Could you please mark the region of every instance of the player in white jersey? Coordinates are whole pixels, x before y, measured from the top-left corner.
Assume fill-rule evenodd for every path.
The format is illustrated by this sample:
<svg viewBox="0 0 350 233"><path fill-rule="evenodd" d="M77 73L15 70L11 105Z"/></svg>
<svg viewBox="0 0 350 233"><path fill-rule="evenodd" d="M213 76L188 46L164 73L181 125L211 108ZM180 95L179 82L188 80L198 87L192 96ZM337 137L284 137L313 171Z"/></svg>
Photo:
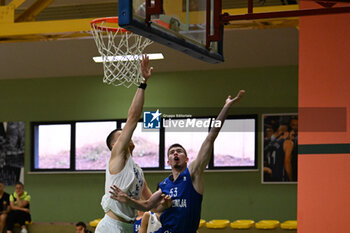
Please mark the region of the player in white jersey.
<svg viewBox="0 0 350 233"><path fill-rule="evenodd" d="M131 138L139 120L141 115L144 102L144 93L147 85L146 82L150 78L153 68L148 67L149 60L148 56L143 56L141 67L142 74L144 79L137 90L128 112L127 120L123 130L117 129L112 131L107 138L107 145L111 151L111 156L107 164L106 171L105 194L102 199L101 204L105 214L104 218L99 223L94 233L133 233L133 225L136 215L135 209L127 205L111 199L109 191L112 185L116 185L130 197L134 199L140 199L141 197L146 200L151 197L152 194L145 181L143 173L141 169L132 159L132 152L135 146ZM163 196L159 195L157 198L157 202L161 203Z"/></svg>

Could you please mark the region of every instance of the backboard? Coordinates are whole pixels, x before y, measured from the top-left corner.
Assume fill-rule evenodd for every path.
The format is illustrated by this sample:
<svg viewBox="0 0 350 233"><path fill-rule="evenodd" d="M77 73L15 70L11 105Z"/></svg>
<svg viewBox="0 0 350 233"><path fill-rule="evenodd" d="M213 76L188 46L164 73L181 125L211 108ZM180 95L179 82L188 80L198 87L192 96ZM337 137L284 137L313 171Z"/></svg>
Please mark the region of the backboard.
<svg viewBox="0 0 350 233"><path fill-rule="evenodd" d="M222 45L223 44L222 37L223 30L217 30L224 26L219 24L217 16L221 11L215 2L220 2L213 0L124 0L119 2L119 26L164 45L175 49L201 60L211 63L218 63L223 62ZM214 34L219 33L221 34L216 41L212 39Z"/></svg>

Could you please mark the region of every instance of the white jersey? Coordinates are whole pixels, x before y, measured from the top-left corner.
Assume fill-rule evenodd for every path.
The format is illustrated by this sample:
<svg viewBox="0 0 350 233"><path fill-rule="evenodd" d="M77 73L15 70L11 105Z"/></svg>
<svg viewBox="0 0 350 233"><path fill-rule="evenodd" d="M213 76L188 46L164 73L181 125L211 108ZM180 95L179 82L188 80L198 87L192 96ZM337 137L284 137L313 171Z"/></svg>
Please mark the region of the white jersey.
<svg viewBox="0 0 350 233"><path fill-rule="evenodd" d="M139 199L144 185L144 175L141 168L133 161L132 156L129 156L126 162L125 166L122 171L117 174L110 174L109 169L109 161L107 164L106 170L105 193L102 199L101 204L104 211L106 213L110 210L115 214L120 217L128 221L134 221L136 217L136 210L128 205L119 202L109 197L112 195L109 193L112 185L116 185L120 189L131 197L135 199Z"/></svg>

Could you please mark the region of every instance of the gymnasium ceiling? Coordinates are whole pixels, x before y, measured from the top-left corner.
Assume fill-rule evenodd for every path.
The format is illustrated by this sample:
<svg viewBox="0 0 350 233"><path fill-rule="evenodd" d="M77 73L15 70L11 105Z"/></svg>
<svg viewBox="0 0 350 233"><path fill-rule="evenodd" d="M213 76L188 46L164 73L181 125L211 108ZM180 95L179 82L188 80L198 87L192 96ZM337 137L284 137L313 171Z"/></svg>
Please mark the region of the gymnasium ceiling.
<svg viewBox="0 0 350 233"><path fill-rule="evenodd" d="M245 22L238 24L226 26L224 37L224 52L225 62L221 64L208 64L156 43L149 46L146 52L163 52L165 60L152 61L155 72L162 72L196 70L273 66L298 65L298 40L297 19L289 19L270 22ZM102 64L93 63L92 56L98 56L95 42L86 32L83 37L73 37L69 33L58 36L62 39L56 40L57 35L32 37L24 36L0 36L0 79L32 78L98 75L103 75L103 69ZM117 0L55 0L35 17L35 22L48 22L56 20L96 18L116 15ZM246 0L223 0L223 8L229 10L245 7ZM27 0L15 10L15 15L21 15L35 0ZM281 0L266 0L264 7L280 5ZM1 25L1 11L0 13L0 32L9 31L9 23ZM10 0L0 0L3 6L9 5ZM256 0L255 5L259 6L263 1ZM37 30L28 26L25 30ZM36 0L38 1L48 2L51 0Z"/></svg>

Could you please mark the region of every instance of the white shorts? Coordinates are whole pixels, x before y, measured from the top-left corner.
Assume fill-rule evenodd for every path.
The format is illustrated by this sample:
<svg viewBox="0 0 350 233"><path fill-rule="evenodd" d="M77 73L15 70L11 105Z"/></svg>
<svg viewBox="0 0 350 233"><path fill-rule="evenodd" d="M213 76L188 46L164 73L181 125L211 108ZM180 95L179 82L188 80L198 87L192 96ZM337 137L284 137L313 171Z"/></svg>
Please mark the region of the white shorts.
<svg viewBox="0 0 350 233"><path fill-rule="evenodd" d="M95 233L133 233L133 224L121 222L121 221L114 219L107 215L105 215L102 219L97 226L95 230Z"/></svg>

